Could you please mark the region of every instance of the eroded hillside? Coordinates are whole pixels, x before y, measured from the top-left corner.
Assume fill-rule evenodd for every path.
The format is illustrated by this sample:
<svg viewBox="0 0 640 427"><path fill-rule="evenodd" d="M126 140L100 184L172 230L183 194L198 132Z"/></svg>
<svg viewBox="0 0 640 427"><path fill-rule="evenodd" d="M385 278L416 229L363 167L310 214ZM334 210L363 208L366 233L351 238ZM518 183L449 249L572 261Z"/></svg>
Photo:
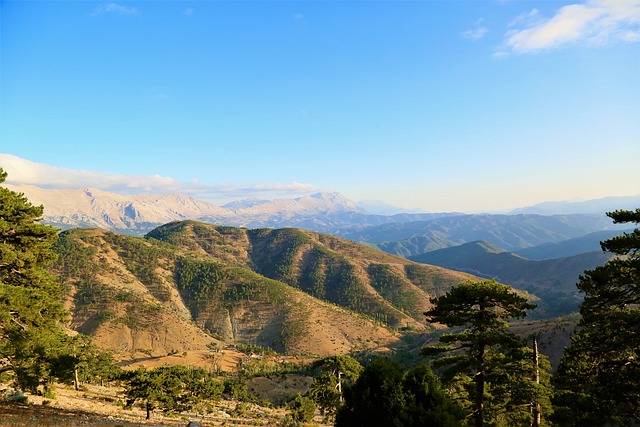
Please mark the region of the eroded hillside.
<svg viewBox="0 0 640 427"><path fill-rule="evenodd" d="M474 278L469 275L427 265L422 265L335 237L294 229L247 229L215 226L193 221L171 223L153 230L145 239L99 230L72 230L62 233L56 247L59 257L56 267L67 292L67 305L72 315L72 328L94 336L98 344L112 349L121 357L160 356L193 350L203 350L213 343L251 342L289 353L328 355L360 349L383 349L398 339L396 331L402 327L425 328L422 312L429 308L429 297L442 294L454 284Z"/></svg>

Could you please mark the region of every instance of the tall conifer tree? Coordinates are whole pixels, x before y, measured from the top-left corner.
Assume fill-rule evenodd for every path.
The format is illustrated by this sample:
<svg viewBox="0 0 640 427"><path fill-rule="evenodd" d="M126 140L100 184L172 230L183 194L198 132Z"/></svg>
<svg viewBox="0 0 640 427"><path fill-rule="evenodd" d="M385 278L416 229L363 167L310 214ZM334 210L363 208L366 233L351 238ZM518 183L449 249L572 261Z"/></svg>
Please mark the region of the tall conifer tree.
<svg viewBox="0 0 640 427"><path fill-rule="evenodd" d="M23 194L0 187L0 373L12 374L17 386L24 390L35 390L41 382L48 379L51 361L55 359L61 350L60 343L63 335L60 322L66 317L61 302L61 291L47 267L56 259L51 247L58 236L54 228L39 223L43 212L43 206L33 206ZM0 184L5 181L7 174L0 167Z"/></svg>
<svg viewBox="0 0 640 427"><path fill-rule="evenodd" d="M532 350L527 348L521 339L509 330L507 319L524 317L527 310L536 307L507 286L493 281L459 284L442 296L431 300L435 307L425 313L429 322L440 323L460 330L442 335L439 341L445 345L424 347L423 354L430 356L441 354L448 355L434 361L434 366L443 368L443 379L459 392L464 400L470 402L468 406L472 414L472 425L479 427L486 425L514 425L528 421L531 417L529 409L532 404L542 403L547 408L549 398L548 387L536 385L535 378L536 372Z"/></svg>
<svg viewBox="0 0 640 427"><path fill-rule="evenodd" d="M556 379L558 389L558 424L575 425L605 425L610 424L625 425L640 424L640 230L636 228L633 232L626 233L601 243L602 249L617 255L604 265L588 271L581 277L577 286L586 296L580 308L582 317L570 344L561 361ZM620 210L606 214L616 223L640 224L640 208L634 211Z"/></svg>

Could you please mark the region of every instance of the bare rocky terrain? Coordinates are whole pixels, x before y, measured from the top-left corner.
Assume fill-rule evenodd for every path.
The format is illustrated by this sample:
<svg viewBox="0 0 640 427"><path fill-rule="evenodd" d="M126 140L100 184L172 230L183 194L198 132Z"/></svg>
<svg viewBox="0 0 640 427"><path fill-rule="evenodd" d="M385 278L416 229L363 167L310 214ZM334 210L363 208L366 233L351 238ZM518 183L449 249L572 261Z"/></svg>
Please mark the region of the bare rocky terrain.
<svg viewBox="0 0 640 427"><path fill-rule="evenodd" d="M192 219L225 225L257 227L285 222L294 223L300 221L304 222L315 215L319 217L339 213L362 213L355 203L336 193L318 193L293 199L277 199L256 204L250 203L238 203L223 207L181 194L158 195L144 194L128 195L118 194L92 188L70 189L50 189L27 185L14 185L4 184L7 189L25 194L34 205L45 205L44 221L64 229L79 227L93 227L141 235L159 225L178 220Z"/></svg>

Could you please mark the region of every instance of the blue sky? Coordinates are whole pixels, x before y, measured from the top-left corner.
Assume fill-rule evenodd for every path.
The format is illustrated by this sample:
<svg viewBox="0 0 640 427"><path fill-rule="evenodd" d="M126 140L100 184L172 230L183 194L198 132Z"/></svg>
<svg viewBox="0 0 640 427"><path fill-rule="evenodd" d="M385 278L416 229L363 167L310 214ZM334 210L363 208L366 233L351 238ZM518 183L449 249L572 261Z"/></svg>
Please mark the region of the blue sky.
<svg viewBox="0 0 640 427"><path fill-rule="evenodd" d="M220 204L243 197L294 197L316 191L337 191L354 200L381 200L402 207L436 211L486 211L518 207L543 201L640 194L640 0L556 1L236 1L166 1L118 2L5 0L1 2L0 165L9 172L9 182L55 187L97 187L116 192L182 192Z"/></svg>

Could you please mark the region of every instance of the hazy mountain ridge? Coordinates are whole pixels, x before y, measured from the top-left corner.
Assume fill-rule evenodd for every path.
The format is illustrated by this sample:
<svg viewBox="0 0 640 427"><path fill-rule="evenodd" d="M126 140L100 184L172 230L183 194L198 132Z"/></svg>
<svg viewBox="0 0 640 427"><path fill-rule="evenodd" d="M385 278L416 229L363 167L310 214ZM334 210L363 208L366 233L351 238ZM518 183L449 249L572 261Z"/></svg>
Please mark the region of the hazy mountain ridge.
<svg viewBox="0 0 640 427"><path fill-rule="evenodd" d="M547 216L539 215L498 215L482 214L480 215L462 215L442 217L426 221L386 224L357 231L345 233L344 237L356 241L369 243L383 250L405 256L414 256L426 252L480 240L484 240L509 251L538 246L547 243L553 243L583 236L596 231L607 230L620 230L624 228L613 224L609 218L603 215L592 215L580 214Z"/></svg>
<svg viewBox="0 0 640 427"><path fill-rule="evenodd" d="M469 273L488 278L494 278L500 282L529 292L541 297L546 308L551 307L555 314L563 314L576 309L582 299L577 290L576 285L580 276L585 270L594 268L599 265L603 265L613 255L599 251L595 251L562 258L539 260L530 260L515 254L503 250L485 241L476 241L457 246L438 250L411 257L413 261L422 262Z"/></svg>
<svg viewBox="0 0 640 427"><path fill-rule="evenodd" d="M384 202L379 200L362 200L364 201L357 202L357 206L369 213L379 215L386 215L388 216L397 214L410 213L425 213L425 211L421 209L407 209L398 207Z"/></svg>
<svg viewBox="0 0 640 427"><path fill-rule="evenodd" d="M244 199L236 201L231 202L221 206L224 208L227 209L235 210L257 206L270 202L270 200L265 199L251 198L247 198L249 199Z"/></svg>
<svg viewBox="0 0 640 427"><path fill-rule="evenodd" d="M130 230L139 233L155 224L159 224L172 221L207 215L211 217L225 217L230 214L227 210L191 197L178 194L166 195L146 195L126 196L95 189L43 189L38 187L21 185L5 185L11 190L25 194L33 205L45 205L44 216L44 221L64 228L83 227L95 227L111 230Z"/></svg>
<svg viewBox="0 0 640 427"><path fill-rule="evenodd" d="M274 228L295 227L340 235L343 231L393 222L423 220L450 214L400 214L389 216L368 214L354 202L337 193L318 193L293 199L259 200L245 200L229 203L222 207L187 196L178 194L166 195L122 195L95 189L47 189L25 185L5 185L11 190L24 193L34 205L45 205L44 222L63 229L78 227L94 227L141 236L156 227L177 220L193 219L215 224L253 228L269 227Z"/></svg>
<svg viewBox="0 0 640 427"><path fill-rule="evenodd" d="M516 209L509 212L511 214L537 214L546 215L569 214L593 214L604 215L605 213L620 209L635 210L640 204L640 195L632 196L614 196L591 200L571 201L550 201Z"/></svg>
<svg viewBox="0 0 640 427"><path fill-rule="evenodd" d="M55 268L67 292L67 308L72 312L72 327L93 336L101 346L112 349L123 357L160 356L190 350L204 350L212 342L249 342L273 347L281 351L325 355L343 353L356 349L384 348L399 338L386 326L424 329L423 311L430 307L429 297L441 294L459 282L476 278L470 275L432 266L420 264L332 236L295 229L271 230L214 226L194 221L168 223L150 233L148 238L133 237L96 229L76 229L63 232L56 247L59 257Z"/></svg>
<svg viewBox="0 0 640 427"><path fill-rule="evenodd" d="M518 250L513 252L530 260L541 260L546 259L567 257L593 251L597 252L601 250L601 242L619 235L624 232L629 232L633 229L623 230L606 230L590 233L584 236L566 240L555 243L549 243L529 248Z"/></svg>
<svg viewBox="0 0 640 427"><path fill-rule="evenodd" d="M365 212L354 202L337 193L319 193L293 199L262 200L250 199L230 203L222 207L180 194L164 195L121 195L94 189L54 190L28 186L6 186L12 190L22 192L35 204L45 206L44 221L62 229L78 227L94 227L134 235L143 235L156 227L171 221L193 219L213 224L254 228L278 228L293 227L331 234L371 245L387 252L403 256L409 256L477 240L485 240L512 252L580 237L592 232L621 228L612 224L606 216L578 214L564 215L508 215L444 213L400 213L392 215L376 215ZM619 198L607 198L608 202L615 203ZM592 250L585 242L585 251ZM578 244L570 250L580 250Z"/></svg>
<svg viewBox="0 0 640 427"><path fill-rule="evenodd" d="M43 189L35 186L17 185L5 185L11 190L24 193L34 205L45 205L44 221L64 228L83 227L95 227L111 230L129 231L140 234L162 224L177 220L205 218L209 221L237 225L252 223L262 224L274 218L299 216L326 213L360 211L356 204L335 193L319 193L294 199L282 199L252 203L239 203L227 208L221 207L182 194L160 195L122 195L95 189Z"/></svg>

